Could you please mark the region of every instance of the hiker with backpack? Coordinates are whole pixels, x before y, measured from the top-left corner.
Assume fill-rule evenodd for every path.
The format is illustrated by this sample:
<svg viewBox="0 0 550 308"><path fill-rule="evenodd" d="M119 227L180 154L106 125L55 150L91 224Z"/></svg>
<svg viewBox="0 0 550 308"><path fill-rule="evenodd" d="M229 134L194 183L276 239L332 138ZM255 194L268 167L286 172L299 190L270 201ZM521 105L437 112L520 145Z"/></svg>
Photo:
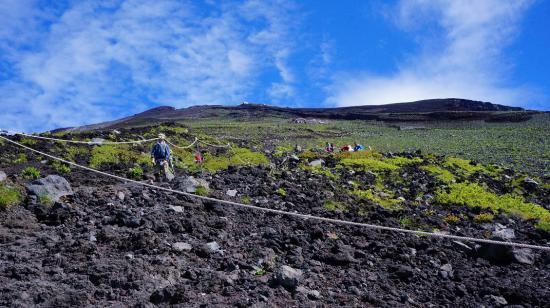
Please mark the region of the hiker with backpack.
<svg viewBox="0 0 550 308"><path fill-rule="evenodd" d="M166 136L161 133L158 136L158 140L151 151L151 155L155 170L155 178L159 181L166 179L170 181L174 176L171 170L172 166L171 150L169 146L166 141Z"/></svg>

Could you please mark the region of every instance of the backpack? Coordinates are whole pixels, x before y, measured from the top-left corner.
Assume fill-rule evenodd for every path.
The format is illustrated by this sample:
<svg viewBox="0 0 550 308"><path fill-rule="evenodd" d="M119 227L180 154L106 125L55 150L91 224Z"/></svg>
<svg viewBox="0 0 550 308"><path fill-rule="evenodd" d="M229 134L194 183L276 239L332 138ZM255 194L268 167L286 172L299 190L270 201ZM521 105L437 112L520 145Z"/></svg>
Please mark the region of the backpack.
<svg viewBox="0 0 550 308"><path fill-rule="evenodd" d="M157 143L154 148L153 153L153 155L155 159L165 159L169 158L170 154L170 149L169 151L168 145L159 143Z"/></svg>

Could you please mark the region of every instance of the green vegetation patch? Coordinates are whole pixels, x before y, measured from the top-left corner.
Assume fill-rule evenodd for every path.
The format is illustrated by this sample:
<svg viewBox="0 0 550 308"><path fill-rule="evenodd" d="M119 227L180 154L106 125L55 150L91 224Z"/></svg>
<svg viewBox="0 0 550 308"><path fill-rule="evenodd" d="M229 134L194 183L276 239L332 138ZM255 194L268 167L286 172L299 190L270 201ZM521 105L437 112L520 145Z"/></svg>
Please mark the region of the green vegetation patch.
<svg viewBox="0 0 550 308"><path fill-rule="evenodd" d="M143 169L139 166L135 166L135 167L129 169L128 172L128 177L132 178L130 179L141 180L143 177L144 173Z"/></svg>
<svg viewBox="0 0 550 308"><path fill-rule="evenodd" d="M480 213L482 214L475 215L473 218L474 221L478 223L490 222L493 221L494 217L494 215L490 213Z"/></svg>
<svg viewBox="0 0 550 308"><path fill-rule="evenodd" d="M252 151L244 148L232 148L228 154L220 155L216 156L209 153L204 153L204 162L199 164L194 162L194 153L190 151L176 150L175 155L177 156L176 167L193 172L198 172L202 169L206 169L210 172L216 172L220 170L224 170L232 166L237 166L252 165L250 166L266 165L269 163L269 159L261 153Z"/></svg>
<svg viewBox="0 0 550 308"><path fill-rule="evenodd" d="M527 203L521 198L507 194L500 196L486 190L478 184L468 183L454 183L449 185L449 193L443 189L439 189L436 194L435 199L438 203L445 204L462 205L472 207L488 208L496 211L500 210L506 213L518 216L524 219L539 219L537 226L544 230L550 231L550 212L542 207L532 203Z"/></svg>
<svg viewBox="0 0 550 308"><path fill-rule="evenodd" d="M101 145L93 148L91 152L90 165L93 168L99 168L105 165L128 164L136 162L140 165L144 165L151 166L152 164L150 157L147 153L137 153L131 150L128 145Z"/></svg>
<svg viewBox="0 0 550 308"><path fill-rule="evenodd" d="M453 173L445 169L435 165L427 165L419 167L421 168L421 169L426 171L437 178L438 179L446 183L450 183L455 181L455 177Z"/></svg>
<svg viewBox="0 0 550 308"><path fill-rule="evenodd" d="M22 177L25 179L36 179L40 178L40 171L34 167L26 167L22 172Z"/></svg>
<svg viewBox="0 0 550 308"><path fill-rule="evenodd" d="M393 165L402 167L404 166L418 164L423 162L423 159L422 159L418 157L410 158L398 156L394 156L396 157L389 158L385 158L384 161L388 163Z"/></svg>
<svg viewBox="0 0 550 308"><path fill-rule="evenodd" d="M0 184L0 208L5 209L9 208L9 207L18 203L21 201L21 196L20 192L16 189L8 186L4 184Z"/></svg>
<svg viewBox="0 0 550 308"><path fill-rule="evenodd" d="M366 190L362 190L356 189L352 191L351 190L351 194L356 196L360 198L369 200L387 209L393 210L400 209L399 205L403 202L401 200L395 199L390 196L383 196L382 194L374 192L372 189Z"/></svg>
<svg viewBox="0 0 550 308"><path fill-rule="evenodd" d="M324 208L331 211L345 211L347 210L347 206L344 203L336 201L330 200L328 201L326 201L323 205Z"/></svg>
<svg viewBox="0 0 550 308"><path fill-rule="evenodd" d="M69 165L58 161L54 161L51 166L57 173L62 174L67 174L71 172L71 169Z"/></svg>
<svg viewBox="0 0 550 308"><path fill-rule="evenodd" d="M198 186L196 189L195 194L201 196L207 196L209 193L209 191L206 187L202 186Z"/></svg>
<svg viewBox="0 0 550 308"><path fill-rule="evenodd" d="M283 197L287 195L285 194L287 194L285 189L281 187L279 188L278 188L276 192L278 192L276 193Z"/></svg>
<svg viewBox="0 0 550 308"><path fill-rule="evenodd" d="M485 171L484 167L478 164L472 164L470 160L454 157L446 157L443 163L443 166L449 168L456 170L456 172L465 176L469 176L474 173L480 171Z"/></svg>

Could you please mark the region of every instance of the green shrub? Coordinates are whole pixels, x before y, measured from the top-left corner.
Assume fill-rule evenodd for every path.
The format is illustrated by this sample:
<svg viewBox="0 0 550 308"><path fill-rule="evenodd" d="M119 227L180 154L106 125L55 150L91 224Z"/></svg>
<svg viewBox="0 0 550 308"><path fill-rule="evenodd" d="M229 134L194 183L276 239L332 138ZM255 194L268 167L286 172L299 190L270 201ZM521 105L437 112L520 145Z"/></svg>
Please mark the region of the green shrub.
<svg viewBox="0 0 550 308"><path fill-rule="evenodd" d="M138 166L131 168L128 171L128 177L132 179L139 180L140 180L143 178L144 172L142 168Z"/></svg>
<svg viewBox="0 0 550 308"><path fill-rule="evenodd" d="M195 194L201 196L207 196L209 192L209 191L206 187L200 186L199 185L196 189Z"/></svg>
<svg viewBox="0 0 550 308"><path fill-rule="evenodd" d="M460 205L472 207L488 208L496 211L500 210L506 213L518 216L524 219L538 219L539 221L537 225L539 228L550 231L550 212L541 206L531 203L524 202L522 198L514 196L508 194L499 196L486 190L478 184L468 183L454 183L449 185L449 193L443 189L438 190L434 200L441 204L447 204Z"/></svg>
<svg viewBox="0 0 550 308"><path fill-rule="evenodd" d="M458 173L465 175L463 176L468 176L476 172L480 171L484 171L484 167L478 164L473 164L468 160L455 157L446 157L443 164L446 167L454 169Z"/></svg>
<svg viewBox="0 0 550 308"><path fill-rule="evenodd" d="M5 209L20 202L21 197L20 193L17 189L7 186L4 184L0 184L0 208Z"/></svg>
<svg viewBox="0 0 550 308"><path fill-rule="evenodd" d="M396 157L389 158L385 158L384 161L388 163L393 165L402 167L403 166L418 164L423 162L423 159L417 157L411 158L413 159L399 156L394 156Z"/></svg>
<svg viewBox="0 0 550 308"><path fill-rule="evenodd" d="M281 188L278 188L276 192L281 196L284 196L282 197L286 196L286 190L284 188L280 187Z"/></svg>
<svg viewBox="0 0 550 308"><path fill-rule="evenodd" d="M458 216L451 214L447 215L442 219L446 222L449 223L456 223L460 221L460 218Z"/></svg>
<svg viewBox="0 0 550 308"><path fill-rule="evenodd" d="M21 138L21 139L20 143L24 145L31 146L36 144L36 139L29 137L25 137Z"/></svg>
<svg viewBox="0 0 550 308"><path fill-rule="evenodd" d="M489 213L480 213L482 214L475 215L473 219L475 222L480 223L489 222L493 221L494 217L494 215Z"/></svg>
<svg viewBox="0 0 550 308"><path fill-rule="evenodd" d="M51 199L51 197L45 194L38 196L38 200L40 204L45 205L51 205L55 202Z"/></svg>
<svg viewBox="0 0 550 308"><path fill-rule="evenodd" d="M62 174L67 174L71 172L71 169L69 165L61 162L56 161L52 163L52 167L57 173Z"/></svg>
<svg viewBox="0 0 550 308"><path fill-rule="evenodd" d="M407 216L404 216L399 218L399 224L403 227L409 227L413 225L413 219Z"/></svg>
<svg viewBox="0 0 550 308"><path fill-rule="evenodd" d="M27 162L27 158L25 154L24 153L20 153L13 162L15 164L19 164Z"/></svg>
<svg viewBox="0 0 550 308"><path fill-rule="evenodd" d="M384 208L392 210L397 209L402 202L401 200L396 199L389 197L382 197L374 192L372 189L366 190L362 190L356 189L352 191L351 190L351 194L359 197L365 199L372 201L372 202L381 206Z"/></svg>
<svg viewBox="0 0 550 308"><path fill-rule="evenodd" d="M343 211L347 210L347 209L346 205L340 202L336 201L329 200L324 203L323 207L328 210L333 211Z"/></svg>
<svg viewBox="0 0 550 308"><path fill-rule="evenodd" d="M438 179L446 183L450 183L455 181L455 176L449 171L438 166L434 165L428 165L424 166L419 167L428 172L432 175L436 177Z"/></svg>
<svg viewBox="0 0 550 308"><path fill-rule="evenodd" d="M142 166L152 166L152 162L149 153L138 153L130 149L129 145L101 145L93 148L91 152L90 165L93 168L99 168L105 165L128 164L132 163L136 163Z"/></svg>
<svg viewBox="0 0 550 308"><path fill-rule="evenodd" d="M26 167L22 172L22 177L25 179L36 179L40 178L40 171L34 167Z"/></svg>

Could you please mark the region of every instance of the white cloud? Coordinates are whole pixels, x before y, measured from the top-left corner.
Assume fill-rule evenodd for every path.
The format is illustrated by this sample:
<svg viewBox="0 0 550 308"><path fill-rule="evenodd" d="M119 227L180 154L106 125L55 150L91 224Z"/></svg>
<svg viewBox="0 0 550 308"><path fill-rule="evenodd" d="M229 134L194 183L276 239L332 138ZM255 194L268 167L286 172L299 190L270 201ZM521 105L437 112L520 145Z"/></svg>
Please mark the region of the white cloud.
<svg viewBox="0 0 550 308"><path fill-rule="evenodd" d="M528 0L509 1L491 0L440 0L436 1L418 0L401 0L397 6L397 22L403 29L416 37L419 44L423 47L421 51L400 64L396 73L385 75L377 75L364 72L349 74L341 73L333 84L328 89L332 94L326 101L343 106L381 104L436 98L455 97L489 101L497 103L516 105L521 103L532 94L526 87L511 87L506 84L506 76L513 68L502 55L502 51L514 38L518 30L518 23L524 12L532 2Z"/></svg>
<svg viewBox="0 0 550 308"><path fill-rule="evenodd" d="M262 71L272 69L279 71L283 88L293 81L292 73L285 64L292 50L288 41L288 30L292 25L288 10L293 7L285 1L268 4L255 0L227 3L210 10L199 10L193 1L166 0L162 1L129 0L119 1L76 2L69 7L46 10L32 0L0 5L0 17L11 17L0 20L0 60L10 60L12 78L0 79L0 105L6 112L0 114L2 126L14 129L35 130L92 123L139 111L151 104L162 104L182 107L197 104L223 104L241 101L246 93L251 90ZM266 96L272 93L266 88Z"/></svg>

